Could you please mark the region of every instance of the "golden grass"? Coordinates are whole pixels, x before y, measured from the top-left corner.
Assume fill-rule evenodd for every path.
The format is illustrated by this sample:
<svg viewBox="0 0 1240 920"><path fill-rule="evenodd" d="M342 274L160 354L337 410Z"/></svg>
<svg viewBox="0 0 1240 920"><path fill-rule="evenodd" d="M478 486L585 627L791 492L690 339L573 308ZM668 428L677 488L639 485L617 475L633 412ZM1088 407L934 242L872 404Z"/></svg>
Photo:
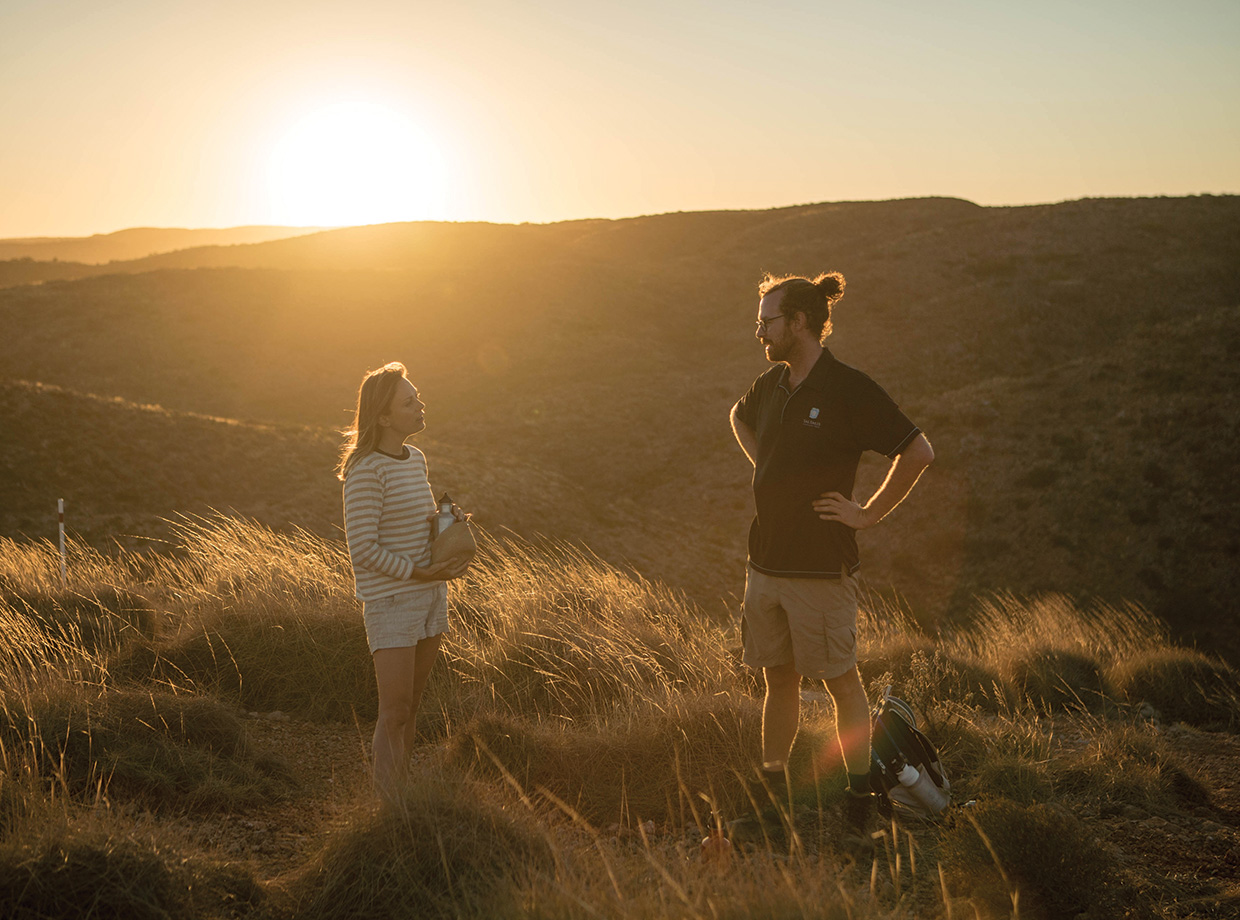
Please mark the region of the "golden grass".
<svg viewBox="0 0 1240 920"><path fill-rule="evenodd" d="M1169 646L1157 621L1133 607L1079 607L1066 597L989 599L969 632L930 637L900 612L870 603L863 619L862 671L871 684L891 680L920 710L952 776L958 799L978 798L977 826L959 817L953 830L886 828L873 855L859 856L840 845L832 805L837 769L830 707L808 701L792 767L796 784L825 790L820 814L788 840L735 849L728 860L706 860L697 844L713 828L762 804L753 783L761 700L752 677L737 663L735 625L714 623L678 593L564 545L487 540L476 567L454 588L453 627L424 704L424 753L408 799L394 806L357 805L289 873L260 885L254 868L215 869L205 857L160 847L127 821L126 803L178 814L221 809L235 814L308 795L250 743L239 710L274 710L339 724L349 734L373 715L373 678L343 548L303 533L278 534L243 519L181 520L179 545L160 559L110 558L75 545L64 590L54 547L0 542L0 623L8 639L0 649L0 906L51 911L61 892L93 887L123 906L155 905L169 917L215 916L229 899L258 916L430 915L492 917L912 917L1001 911L1015 889L1023 916L1108 906L1079 884L1080 866L1111 874L1111 863L1063 860L1038 846L1049 833L1065 839L1072 854L1093 851L1086 817L1107 803L1129 803L1162 814L1188 810L1205 802L1161 732L1140 716L1150 675L1185 674L1210 718L1238 711L1232 673L1211 658ZM81 618L59 616L84 597L104 621L121 623L104 641L83 641ZM115 806L106 834L87 833L92 813ZM125 607L146 610L148 630L125 618Z"/></svg>

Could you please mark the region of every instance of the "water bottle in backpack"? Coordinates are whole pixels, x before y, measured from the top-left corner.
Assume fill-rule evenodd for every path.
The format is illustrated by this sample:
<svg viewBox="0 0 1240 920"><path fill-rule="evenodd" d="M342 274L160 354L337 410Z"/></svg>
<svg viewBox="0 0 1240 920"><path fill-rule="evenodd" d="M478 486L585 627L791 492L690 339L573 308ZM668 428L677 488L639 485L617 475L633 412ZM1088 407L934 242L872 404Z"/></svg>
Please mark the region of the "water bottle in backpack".
<svg viewBox="0 0 1240 920"><path fill-rule="evenodd" d="M917 718L908 704L891 694L888 686L872 715L871 785L875 793L889 801L894 812L926 818L939 817L950 805L950 785L937 751L927 737L917 729Z"/></svg>

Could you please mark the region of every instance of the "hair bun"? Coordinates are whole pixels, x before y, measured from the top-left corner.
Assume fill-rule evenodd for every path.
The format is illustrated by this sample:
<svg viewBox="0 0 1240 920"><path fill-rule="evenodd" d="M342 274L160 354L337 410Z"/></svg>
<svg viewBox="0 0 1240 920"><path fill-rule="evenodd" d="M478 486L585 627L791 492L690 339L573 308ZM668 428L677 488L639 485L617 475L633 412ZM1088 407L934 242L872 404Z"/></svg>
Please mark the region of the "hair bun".
<svg viewBox="0 0 1240 920"><path fill-rule="evenodd" d="M840 272L829 272L818 275L812 282L815 288L822 293L829 302L833 302L842 296L845 288L845 278Z"/></svg>

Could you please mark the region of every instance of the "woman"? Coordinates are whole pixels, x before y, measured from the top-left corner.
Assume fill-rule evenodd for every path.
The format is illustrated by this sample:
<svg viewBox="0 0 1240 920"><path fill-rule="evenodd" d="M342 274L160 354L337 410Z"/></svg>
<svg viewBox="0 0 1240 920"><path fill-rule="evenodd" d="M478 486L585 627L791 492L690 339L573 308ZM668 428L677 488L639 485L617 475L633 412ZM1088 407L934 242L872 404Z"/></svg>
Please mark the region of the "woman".
<svg viewBox="0 0 1240 920"><path fill-rule="evenodd" d="M360 387L354 423L348 432L337 473L342 482L346 536L358 598L363 601L365 626L378 684L379 710L373 741L373 767L376 790L385 795L398 791L415 738L416 714L444 633L448 630L446 581L463 575L468 563L431 563L431 520L436 509L423 453L403 442L425 428L424 407L402 364L394 362L366 375ZM453 505L453 512L459 521L468 518Z"/></svg>

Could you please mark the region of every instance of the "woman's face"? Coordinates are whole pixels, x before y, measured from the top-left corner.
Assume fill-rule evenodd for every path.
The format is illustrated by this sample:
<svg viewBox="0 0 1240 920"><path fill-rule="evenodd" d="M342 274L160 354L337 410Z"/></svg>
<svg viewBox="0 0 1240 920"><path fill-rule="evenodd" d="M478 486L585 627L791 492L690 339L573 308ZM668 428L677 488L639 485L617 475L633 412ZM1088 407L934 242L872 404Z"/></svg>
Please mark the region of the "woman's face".
<svg viewBox="0 0 1240 920"><path fill-rule="evenodd" d="M425 428L424 405L419 398L417 390L408 380L402 378L398 383L386 413L380 417L380 424L405 437L419 432Z"/></svg>

